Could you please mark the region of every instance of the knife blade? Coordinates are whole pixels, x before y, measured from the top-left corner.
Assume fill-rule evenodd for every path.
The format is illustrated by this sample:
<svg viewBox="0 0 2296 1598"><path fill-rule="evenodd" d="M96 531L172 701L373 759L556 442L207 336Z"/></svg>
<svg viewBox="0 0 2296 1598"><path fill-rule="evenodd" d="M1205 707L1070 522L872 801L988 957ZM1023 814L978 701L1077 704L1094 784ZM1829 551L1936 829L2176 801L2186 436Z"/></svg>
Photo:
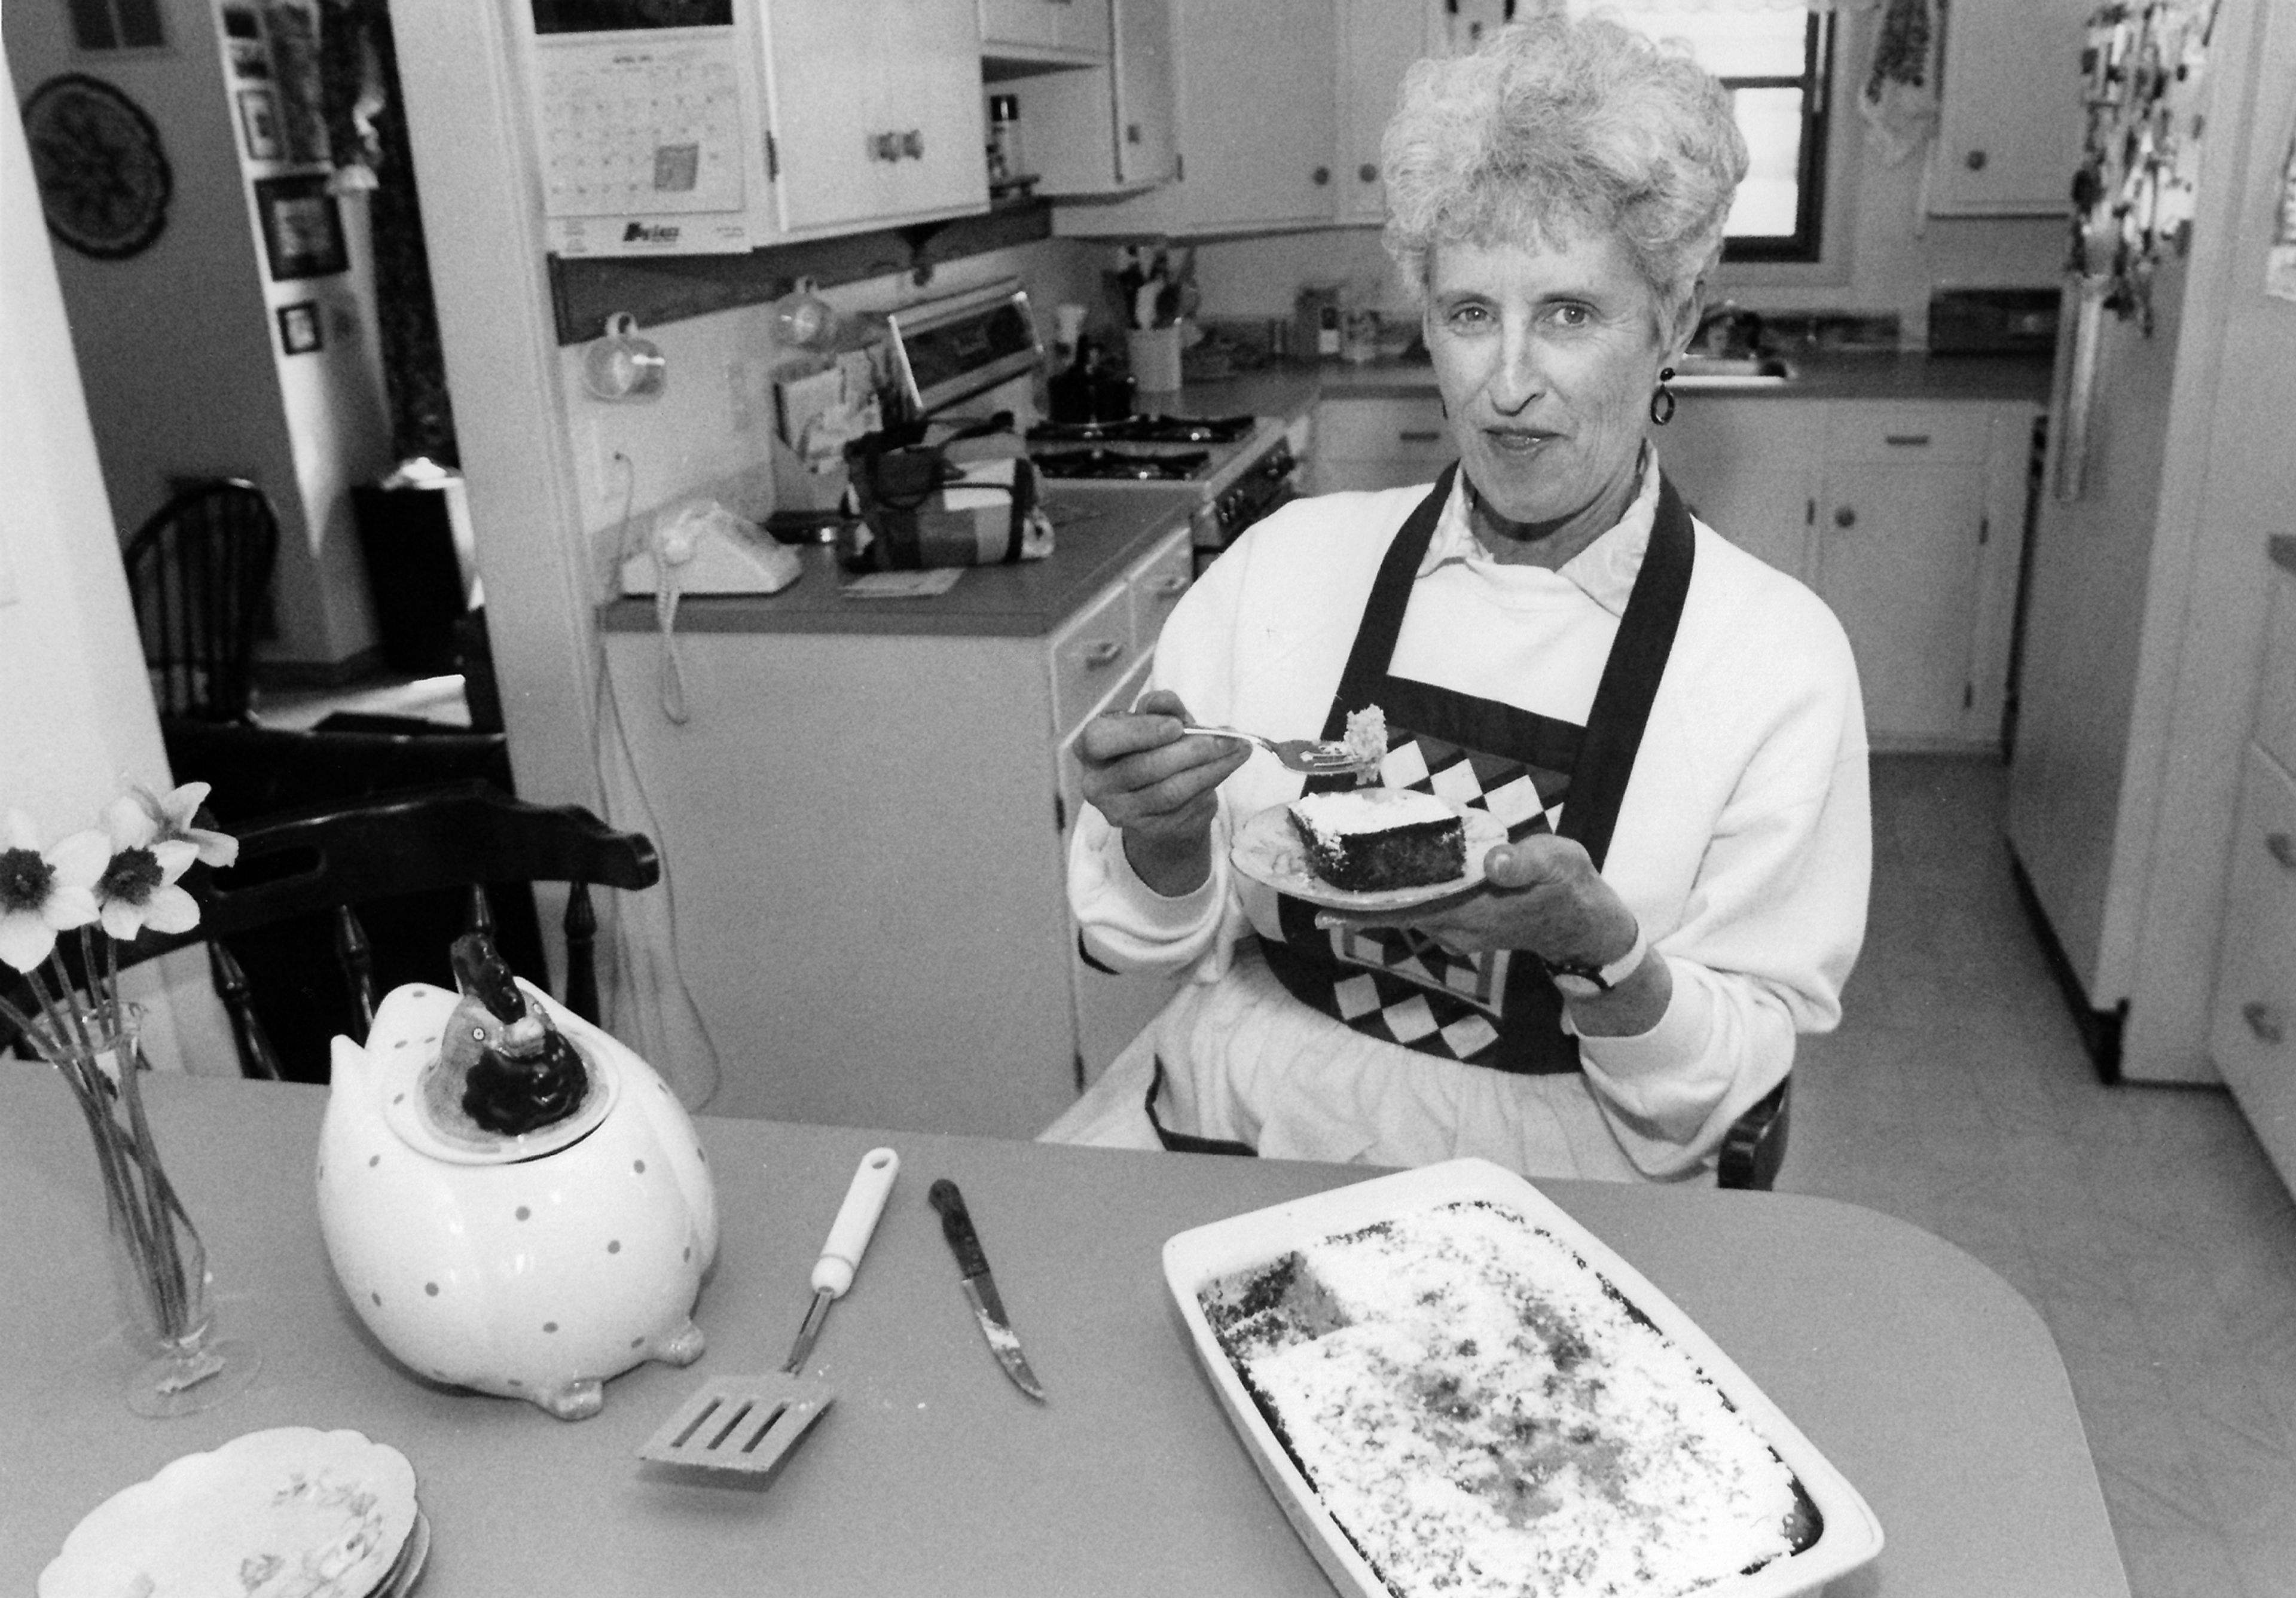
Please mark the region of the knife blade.
<svg viewBox="0 0 2296 1598"><path fill-rule="evenodd" d="M962 1288L993 1354L1013 1383L1034 1400L1047 1401L1046 1393L1029 1365L1004 1307L961 1192L952 1181L937 1178L929 1190L929 1202L940 1216L944 1233L960 1267Z"/></svg>

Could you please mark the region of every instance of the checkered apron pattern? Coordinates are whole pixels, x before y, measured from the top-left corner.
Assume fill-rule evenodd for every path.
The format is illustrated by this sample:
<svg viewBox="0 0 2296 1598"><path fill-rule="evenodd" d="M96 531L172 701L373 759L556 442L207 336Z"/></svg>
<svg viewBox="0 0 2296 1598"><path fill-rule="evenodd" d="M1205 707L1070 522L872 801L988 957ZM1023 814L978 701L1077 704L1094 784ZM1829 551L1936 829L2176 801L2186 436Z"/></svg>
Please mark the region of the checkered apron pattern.
<svg viewBox="0 0 2296 1598"><path fill-rule="evenodd" d="M1585 727L1387 674L1413 582L1451 488L1449 471L1400 529L1383 561L1325 724L1324 737L1341 736L1349 713L1377 703L1389 723L1389 749L1380 772L1384 785L1422 791L1498 816L1512 840L1550 831L1581 842L1600 869L1687 589L1693 543L1688 518L1670 484L1662 484L1652 536ZM1522 1074L1579 1069L1576 1039L1562 1028L1562 998L1535 955L1508 951L1458 956L1409 929L1316 930L1314 905L1279 895L1280 938L1261 939L1268 967L1294 997L1360 1031L1435 1056ZM1349 787L1352 777L1316 777L1309 791Z"/></svg>

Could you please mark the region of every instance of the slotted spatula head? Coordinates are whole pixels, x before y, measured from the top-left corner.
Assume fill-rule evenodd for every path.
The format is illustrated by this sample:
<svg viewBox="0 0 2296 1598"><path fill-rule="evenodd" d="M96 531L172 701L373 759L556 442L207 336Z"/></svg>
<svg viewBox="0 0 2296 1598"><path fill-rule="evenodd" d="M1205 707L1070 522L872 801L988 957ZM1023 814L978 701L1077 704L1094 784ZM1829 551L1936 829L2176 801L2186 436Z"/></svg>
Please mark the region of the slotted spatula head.
<svg viewBox="0 0 2296 1598"><path fill-rule="evenodd" d="M764 1375L721 1377L703 1383L639 1450L641 1457L658 1463L732 1473L762 1481L768 1479L817 1418L833 1403L834 1393L825 1381L783 1373Z"/></svg>

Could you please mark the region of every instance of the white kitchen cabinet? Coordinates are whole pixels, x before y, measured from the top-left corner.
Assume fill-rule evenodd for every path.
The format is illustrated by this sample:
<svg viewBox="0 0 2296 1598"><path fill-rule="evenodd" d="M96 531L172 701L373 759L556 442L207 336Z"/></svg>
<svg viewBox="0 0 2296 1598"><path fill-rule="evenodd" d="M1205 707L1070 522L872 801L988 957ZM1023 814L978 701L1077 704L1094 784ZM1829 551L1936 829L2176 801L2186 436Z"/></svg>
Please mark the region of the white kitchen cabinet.
<svg viewBox="0 0 2296 1598"><path fill-rule="evenodd" d="M1025 167L1040 179L1035 193L1047 198L1091 198L1133 193L1168 180L1176 174L1170 0L1111 0L1111 47L1098 64L1073 70L1034 72L1001 80L998 91L1015 94L1019 105Z"/></svg>
<svg viewBox="0 0 2296 1598"><path fill-rule="evenodd" d="M1317 404L1313 429L1314 447L1307 464L1309 492L1370 491L1430 482L1457 455L1439 398L1431 389L1428 393L1403 396L1329 397Z"/></svg>
<svg viewBox="0 0 2296 1598"><path fill-rule="evenodd" d="M1334 217L1340 222L1380 223L1384 217L1383 186L1380 179L1381 139L1395 108L1405 71L1435 48L1439 8L1429 0L1341 0L1339 19L1337 123L1339 137L1334 161Z"/></svg>
<svg viewBox="0 0 2296 1598"><path fill-rule="evenodd" d="M780 229L790 235L818 234L987 209L984 108L976 0L772 0L764 9L768 111L775 154L773 184Z"/></svg>
<svg viewBox="0 0 2296 1598"><path fill-rule="evenodd" d="M1672 422L1652 432L1660 463L1693 514L1760 560L1807 583L1812 578L1813 527L1823 482L1826 408L1824 402L1693 393L1681 395Z"/></svg>
<svg viewBox="0 0 2296 1598"><path fill-rule="evenodd" d="M1336 18L1333 0L1177 0L1172 13L1175 126L1178 129L1175 179L1147 193L1113 202L1063 205L1055 213L1055 232L1076 236L1161 234L1179 236L1327 223L1333 217Z"/></svg>
<svg viewBox="0 0 2296 1598"><path fill-rule="evenodd" d="M2079 162L2085 126L2079 61L2094 0L1993 0L1988 4L1956 4L1947 12L1939 129L1931 152L1928 209L1947 216L2062 216L2068 209L2070 181Z"/></svg>
<svg viewBox="0 0 2296 1598"><path fill-rule="evenodd" d="M1039 61L1048 63L1106 61L1110 50L1110 0L977 0L980 46L984 57Z"/></svg>
<svg viewBox="0 0 2296 1598"><path fill-rule="evenodd" d="M2264 670L2250 746L2245 753L2210 1019L2209 1053L2288 1186L2296 1191L2296 576L2276 572Z"/></svg>
<svg viewBox="0 0 2296 1598"><path fill-rule="evenodd" d="M1069 746L1086 718L1138 691L1157 629L1192 569L1188 529L1182 520L1046 635L709 629L688 600L676 639L691 719L681 725L653 713L660 643L650 631L608 631L607 660L627 749L666 861L685 986L713 1031L726 1067L712 1113L1007 1136L1033 1136L1170 995L1170 979L1098 973L1082 963L1065 897L1066 840L1080 800Z"/></svg>

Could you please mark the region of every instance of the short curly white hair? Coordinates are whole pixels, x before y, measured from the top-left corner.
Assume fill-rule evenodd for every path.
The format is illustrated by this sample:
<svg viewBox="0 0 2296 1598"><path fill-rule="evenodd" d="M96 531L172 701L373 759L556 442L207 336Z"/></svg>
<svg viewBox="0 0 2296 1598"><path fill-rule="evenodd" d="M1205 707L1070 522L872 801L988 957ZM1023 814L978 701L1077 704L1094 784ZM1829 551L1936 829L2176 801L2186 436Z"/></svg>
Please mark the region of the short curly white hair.
<svg viewBox="0 0 2296 1598"><path fill-rule="evenodd" d="M1624 242L1667 321L1677 316L1720 254L1727 210L1749 161L1727 91L1685 53L1603 18L1538 17L1494 30L1471 55L1421 60L1407 71L1399 104L1382 137L1382 169L1389 209L1384 242L1414 295L1424 295L1432 251L1442 243L1496 244L1550 239L1555 232L1612 231Z"/></svg>

